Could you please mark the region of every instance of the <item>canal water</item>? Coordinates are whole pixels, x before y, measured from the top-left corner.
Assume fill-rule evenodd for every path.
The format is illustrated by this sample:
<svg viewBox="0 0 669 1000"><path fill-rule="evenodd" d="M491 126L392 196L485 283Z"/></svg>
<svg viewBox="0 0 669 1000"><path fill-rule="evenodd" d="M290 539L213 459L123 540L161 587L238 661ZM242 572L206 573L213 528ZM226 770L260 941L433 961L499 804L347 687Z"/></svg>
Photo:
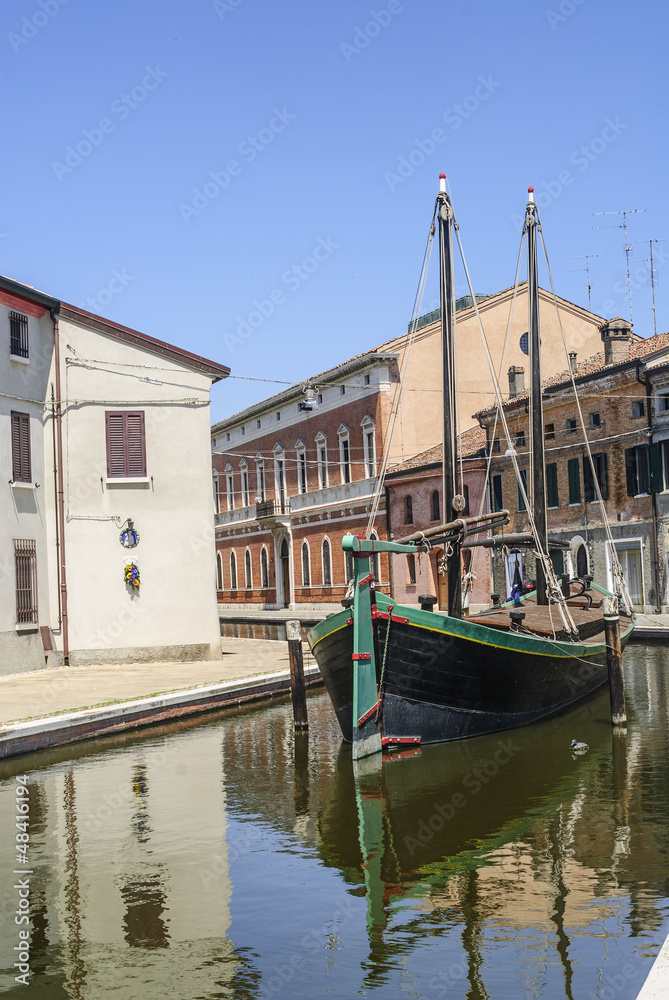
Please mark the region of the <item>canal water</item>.
<svg viewBox="0 0 669 1000"><path fill-rule="evenodd" d="M354 776L350 750L342 745L327 698L322 691L309 696L310 733L294 735L287 700L20 758L0 769L0 988L6 996L44 1000L270 998L334 998L510 1000L633 1000L669 930L669 652L658 646L631 646L625 654L629 725L626 737L612 737L606 691L559 718L499 736L425 748L371 763ZM17 954L29 968L30 993L15 981ZM18 921L28 908L32 933L27 951ZM17 814L30 840L15 840ZM589 745L580 756L569 749L573 738Z"/></svg>

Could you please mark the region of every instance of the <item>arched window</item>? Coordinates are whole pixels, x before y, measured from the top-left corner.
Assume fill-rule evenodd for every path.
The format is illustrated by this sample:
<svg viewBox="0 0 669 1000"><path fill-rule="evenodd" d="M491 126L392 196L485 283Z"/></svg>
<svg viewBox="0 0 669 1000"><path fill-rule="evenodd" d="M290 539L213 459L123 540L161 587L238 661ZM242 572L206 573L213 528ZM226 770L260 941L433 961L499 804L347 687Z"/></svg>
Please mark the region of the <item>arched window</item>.
<svg viewBox="0 0 669 1000"><path fill-rule="evenodd" d="M252 589L251 555L250 549L247 547L245 551L245 589Z"/></svg>
<svg viewBox="0 0 669 1000"><path fill-rule="evenodd" d="M323 587L330 587L332 584L331 549L329 539L327 537L323 539L322 548L322 571Z"/></svg>
<svg viewBox="0 0 669 1000"><path fill-rule="evenodd" d="M237 568L236 553L234 549L230 552L230 589L234 591L237 589Z"/></svg>
<svg viewBox="0 0 669 1000"><path fill-rule="evenodd" d="M351 552L347 551L345 553L345 581L347 585L352 581L354 576L353 561L353 557Z"/></svg>
<svg viewBox="0 0 669 1000"><path fill-rule="evenodd" d="M256 470L257 496L261 502L265 500L265 474L264 457L259 454L255 457Z"/></svg>
<svg viewBox="0 0 669 1000"><path fill-rule="evenodd" d="M405 524L413 524L413 506L412 495L407 495L405 498Z"/></svg>
<svg viewBox="0 0 669 1000"><path fill-rule="evenodd" d="M219 551L216 556L216 580L217 590L220 591L223 589L223 580L222 559L221 554Z"/></svg>
<svg viewBox="0 0 669 1000"><path fill-rule="evenodd" d="M269 578L268 555L266 547L264 545L261 550L261 587L266 590L269 586Z"/></svg>
<svg viewBox="0 0 669 1000"><path fill-rule="evenodd" d="M440 498L438 490L434 490L431 495L431 519L434 521L438 521L440 518Z"/></svg>
<svg viewBox="0 0 669 1000"><path fill-rule="evenodd" d="M584 544L580 544L576 552L576 576L582 578L588 574L588 556L586 548Z"/></svg>
<svg viewBox="0 0 669 1000"><path fill-rule="evenodd" d="M346 484L351 482L351 469L350 440L349 429L345 424L341 424L338 429L339 446L340 454L340 465L341 483Z"/></svg>
<svg viewBox="0 0 669 1000"><path fill-rule="evenodd" d="M328 487L328 469L327 446L327 438L323 432L320 430L315 439L317 451L317 462L318 470L319 488L323 489Z"/></svg>
<svg viewBox="0 0 669 1000"><path fill-rule="evenodd" d="M302 544L301 550L303 586L310 586L311 583L310 578L310 554L308 542L305 540Z"/></svg>
<svg viewBox="0 0 669 1000"><path fill-rule="evenodd" d="M234 483L232 466L228 463L225 468L226 486L226 492L227 510L230 511L234 509Z"/></svg>
<svg viewBox="0 0 669 1000"><path fill-rule="evenodd" d="M213 477L212 481L213 489L214 507L215 513L219 513L220 511L219 479L219 475L216 469L213 472Z"/></svg>
<svg viewBox="0 0 669 1000"><path fill-rule="evenodd" d="M370 478L376 475L375 433L375 422L371 416L366 415L361 423L363 438L363 449L365 473L365 478Z"/></svg>
<svg viewBox="0 0 669 1000"><path fill-rule="evenodd" d="M378 553L372 553L370 560L370 566L374 582L380 582L379 567L379 557ZM370 540L378 540L378 534L373 530L370 535Z"/></svg>
<svg viewBox="0 0 669 1000"><path fill-rule="evenodd" d="M305 494L308 488L306 452L304 442L299 438L295 445L296 453L297 482L298 488L298 493Z"/></svg>
<svg viewBox="0 0 669 1000"><path fill-rule="evenodd" d="M250 502L249 495L249 487L248 468L246 460L242 460L240 463L241 485L242 507L248 507Z"/></svg>
<svg viewBox="0 0 669 1000"><path fill-rule="evenodd" d="M274 460L275 498L282 503L286 500L286 495L285 449L281 442L277 442L273 448Z"/></svg>

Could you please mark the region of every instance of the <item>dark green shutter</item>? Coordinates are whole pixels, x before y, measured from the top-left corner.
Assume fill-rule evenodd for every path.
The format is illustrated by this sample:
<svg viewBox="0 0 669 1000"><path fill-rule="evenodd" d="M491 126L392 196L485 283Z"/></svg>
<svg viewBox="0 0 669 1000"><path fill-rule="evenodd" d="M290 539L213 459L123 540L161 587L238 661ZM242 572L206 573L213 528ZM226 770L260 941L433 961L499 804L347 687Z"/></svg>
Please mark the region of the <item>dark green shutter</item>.
<svg viewBox="0 0 669 1000"><path fill-rule="evenodd" d="M581 503L580 479L579 470L579 458L568 459L567 467L568 471L569 495L569 504Z"/></svg>
<svg viewBox="0 0 669 1000"><path fill-rule="evenodd" d="M493 511L499 511L503 509L503 502L502 479L501 474L496 474L492 476Z"/></svg>
<svg viewBox="0 0 669 1000"><path fill-rule="evenodd" d="M587 455L583 457L583 476L584 498L585 502L592 502L595 498L594 481L590 459Z"/></svg>
<svg viewBox="0 0 669 1000"><path fill-rule="evenodd" d="M662 457L661 446L659 443L652 443L649 448L650 486L650 491L653 493L662 492L664 488L664 481Z"/></svg>
<svg viewBox="0 0 669 1000"><path fill-rule="evenodd" d="M638 492L638 483L636 457L636 448L630 448L625 450L625 465L627 492L627 496L636 496Z"/></svg>
<svg viewBox="0 0 669 1000"><path fill-rule="evenodd" d="M517 483L518 507L517 506L518 511L525 511L526 509L525 499L521 491L520 483ZM527 495L527 470L520 470L520 475L525 492Z"/></svg>
<svg viewBox="0 0 669 1000"><path fill-rule="evenodd" d="M596 457L596 466L598 482L602 500L608 500L608 478L607 457L607 453L601 453Z"/></svg>
<svg viewBox="0 0 669 1000"><path fill-rule="evenodd" d="M546 481L547 507L556 507L559 505L558 490L557 463L551 463L546 466Z"/></svg>

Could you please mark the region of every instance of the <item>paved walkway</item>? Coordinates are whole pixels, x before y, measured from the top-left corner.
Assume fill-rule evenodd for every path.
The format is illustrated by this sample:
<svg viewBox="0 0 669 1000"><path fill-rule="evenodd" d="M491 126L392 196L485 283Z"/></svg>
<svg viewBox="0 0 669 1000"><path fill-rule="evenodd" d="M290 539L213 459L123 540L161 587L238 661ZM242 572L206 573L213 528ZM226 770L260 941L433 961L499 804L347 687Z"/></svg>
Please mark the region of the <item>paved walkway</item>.
<svg viewBox="0 0 669 1000"><path fill-rule="evenodd" d="M637 640L650 639L666 639L669 643L669 615L656 615L638 614L636 625L633 635Z"/></svg>
<svg viewBox="0 0 669 1000"><path fill-rule="evenodd" d="M0 759L149 725L160 723L288 693L290 689L290 669L287 646L280 642L244 639L221 639L223 660L185 663L165 663L66 667L0 677ZM320 673L309 652L303 646L305 680L308 685L320 682Z"/></svg>
<svg viewBox="0 0 669 1000"><path fill-rule="evenodd" d="M279 642L245 639L221 639L223 659L182 663L168 662L102 666L70 666L0 677L0 727L11 723L136 699L150 698L160 694L209 686L289 669L287 645ZM305 644L304 661L306 666L314 662Z"/></svg>
<svg viewBox="0 0 669 1000"><path fill-rule="evenodd" d="M258 608L248 609L219 605L219 619L223 622L249 622L282 624L289 620L299 620L304 626L310 626L323 620L328 614L337 612L342 610L341 605L337 604L324 605L322 609L305 609L301 608L296 610L280 609L263 610Z"/></svg>
<svg viewBox="0 0 669 1000"><path fill-rule="evenodd" d="M638 995L636 1000L666 1000L669 995L669 937L668 937L655 961L647 978Z"/></svg>

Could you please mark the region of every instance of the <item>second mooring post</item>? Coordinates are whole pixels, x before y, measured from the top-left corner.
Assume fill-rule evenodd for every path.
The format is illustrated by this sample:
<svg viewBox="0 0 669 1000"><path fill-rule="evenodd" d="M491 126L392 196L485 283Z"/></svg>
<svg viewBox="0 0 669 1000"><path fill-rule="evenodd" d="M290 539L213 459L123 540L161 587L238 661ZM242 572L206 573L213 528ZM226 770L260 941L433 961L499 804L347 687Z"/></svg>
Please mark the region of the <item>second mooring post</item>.
<svg viewBox="0 0 669 1000"><path fill-rule="evenodd" d="M620 635L620 623L617 598L604 598L604 607L605 641L606 641L611 711L611 720L614 725L626 725L626 715L623 674L622 669L622 653Z"/></svg>
<svg viewBox="0 0 669 1000"><path fill-rule="evenodd" d="M303 664L301 630L301 624L299 620L290 620L285 623L289 651L290 665L291 694L294 719L294 725L296 729L306 729L308 725L305 682Z"/></svg>

